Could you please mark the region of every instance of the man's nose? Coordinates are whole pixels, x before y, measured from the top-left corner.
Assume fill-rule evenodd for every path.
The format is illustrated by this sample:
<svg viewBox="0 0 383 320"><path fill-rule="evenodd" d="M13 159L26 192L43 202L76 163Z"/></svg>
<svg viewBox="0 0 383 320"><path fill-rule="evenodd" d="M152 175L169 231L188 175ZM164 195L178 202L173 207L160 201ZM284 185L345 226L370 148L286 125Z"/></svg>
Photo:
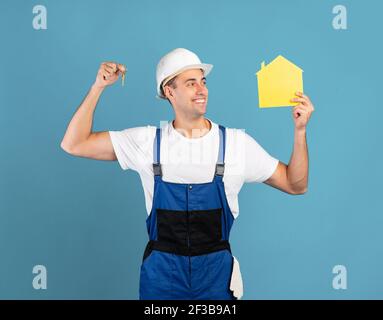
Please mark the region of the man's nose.
<svg viewBox="0 0 383 320"><path fill-rule="evenodd" d="M196 90L197 92L197 94L205 94L207 93L207 89L205 85L201 84L197 84Z"/></svg>

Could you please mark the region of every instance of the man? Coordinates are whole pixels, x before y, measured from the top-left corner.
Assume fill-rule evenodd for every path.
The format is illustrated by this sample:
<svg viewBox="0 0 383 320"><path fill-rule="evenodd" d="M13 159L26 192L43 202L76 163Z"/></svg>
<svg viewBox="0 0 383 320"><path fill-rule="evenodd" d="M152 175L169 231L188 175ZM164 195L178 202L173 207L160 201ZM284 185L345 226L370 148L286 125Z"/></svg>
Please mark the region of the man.
<svg viewBox="0 0 383 320"><path fill-rule="evenodd" d="M299 92L293 100L300 103L292 109L295 127L293 152L288 166L269 155L256 141L242 130L226 128L216 124L205 116L208 99L206 77L212 69L212 65L202 63L195 53L179 47L165 55L157 65L157 95L169 101L175 113L175 119L161 128L149 126L131 128L119 131L91 132L94 111L99 98L106 86L113 84L125 70L123 65L110 62L101 64L96 80L69 124L61 145L64 150L73 155L103 160L117 160L123 169L133 169L139 173L145 194L148 217L146 221L149 238L142 262L140 278L140 299L239 299L242 295L242 283L238 262L231 252L229 241L230 229L239 211L237 197L244 182L263 182L290 194L298 195L306 192L308 177L308 157L306 139L306 126L314 109L308 97Z"/></svg>

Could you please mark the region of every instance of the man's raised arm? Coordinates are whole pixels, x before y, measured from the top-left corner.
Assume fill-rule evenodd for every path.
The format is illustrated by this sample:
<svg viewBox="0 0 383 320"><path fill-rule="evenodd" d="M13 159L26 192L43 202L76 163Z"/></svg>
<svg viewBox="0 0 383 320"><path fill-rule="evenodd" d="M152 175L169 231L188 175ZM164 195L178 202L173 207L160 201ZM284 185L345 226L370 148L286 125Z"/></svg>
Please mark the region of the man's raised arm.
<svg viewBox="0 0 383 320"><path fill-rule="evenodd" d="M71 155L90 158L100 160L117 160L108 131L98 132L92 132L92 128L94 112L100 97L104 89L118 80L119 75L125 73L126 69L123 65L111 62L103 62L100 67L95 81L85 98L71 119L61 143L61 148Z"/></svg>

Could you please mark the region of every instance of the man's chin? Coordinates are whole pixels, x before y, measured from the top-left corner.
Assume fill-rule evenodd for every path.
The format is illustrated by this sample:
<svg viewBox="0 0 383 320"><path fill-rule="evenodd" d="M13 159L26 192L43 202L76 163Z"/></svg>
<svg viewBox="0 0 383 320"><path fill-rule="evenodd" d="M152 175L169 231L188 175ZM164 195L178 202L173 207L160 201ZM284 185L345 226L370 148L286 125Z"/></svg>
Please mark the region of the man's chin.
<svg viewBox="0 0 383 320"><path fill-rule="evenodd" d="M202 115L201 116L205 114L206 114L207 110L206 107L202 109L200 109L198 110L198 114Z"/></svg>
<svg viewBox="0 0 383 320"><path fill-rule="evenodd" d="M194 106L196 110L203 111L203 113L205 113L207 109L207 103L203 103L205 104L195 104Z"/></svg>

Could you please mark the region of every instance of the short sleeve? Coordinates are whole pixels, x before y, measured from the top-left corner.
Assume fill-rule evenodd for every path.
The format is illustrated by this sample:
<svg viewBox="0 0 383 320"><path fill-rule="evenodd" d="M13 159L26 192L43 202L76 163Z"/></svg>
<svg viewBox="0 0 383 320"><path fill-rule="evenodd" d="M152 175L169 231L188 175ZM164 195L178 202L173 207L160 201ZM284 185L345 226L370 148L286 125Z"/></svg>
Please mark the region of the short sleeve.
<svg viewBox="0 0 383 320"><path fill-rule="evenodd" d="M152 126L143 126L141 127L135 127L126 129L119 131L109 131L112 143L118 162L123 170L131 169L139 172L144 167L151 163L152 163L153 147L154 136L156 128Z"/></svg>
<svg viewBox="0 0 383 320"><path fill-rule="evenodd" d="M255 182L258 183L262 183L272 176L276 169L279 162L279 160L270 155L254 138L247 134L248 133L243 132L244 136L245 154L245 164L244 181L247 183Z"/></svg>

